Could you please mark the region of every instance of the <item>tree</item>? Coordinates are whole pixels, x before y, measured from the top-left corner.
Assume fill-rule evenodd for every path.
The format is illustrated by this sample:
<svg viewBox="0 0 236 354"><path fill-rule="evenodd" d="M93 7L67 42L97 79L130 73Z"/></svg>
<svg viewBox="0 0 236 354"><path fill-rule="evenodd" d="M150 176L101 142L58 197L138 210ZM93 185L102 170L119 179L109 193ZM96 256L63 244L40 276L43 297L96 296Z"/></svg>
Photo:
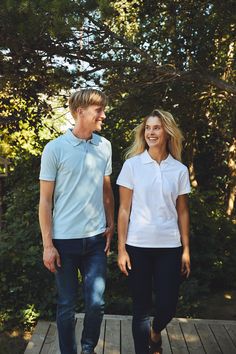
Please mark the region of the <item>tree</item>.
<svg viewBox="0 0 236 354"><path fill-rule="evenodd" d="M210 85L231 95L235 92L231 75L232 69L233 42L230 33L233 28L232 0L228 1L226 6L221 2L166 1L160 2L134 0L130 1L74 1L70 0L30 1L4 0L1 6L1 56L2 72L1 87L7 91L5 98L8 107L11 101L6 98L18 96L33 99L36 105L40 102L39 93L51 96L59 93L62 88L81 85L86 80L94 79L96 85L101 83L101 71L112 69L116 77L122 78L122 85L144 88L163 82L177 80ZM13 125L19 121L19 116L13 109L12 113L1 117L1 123ZM41 106L39 114L44 112Z"/></svg>

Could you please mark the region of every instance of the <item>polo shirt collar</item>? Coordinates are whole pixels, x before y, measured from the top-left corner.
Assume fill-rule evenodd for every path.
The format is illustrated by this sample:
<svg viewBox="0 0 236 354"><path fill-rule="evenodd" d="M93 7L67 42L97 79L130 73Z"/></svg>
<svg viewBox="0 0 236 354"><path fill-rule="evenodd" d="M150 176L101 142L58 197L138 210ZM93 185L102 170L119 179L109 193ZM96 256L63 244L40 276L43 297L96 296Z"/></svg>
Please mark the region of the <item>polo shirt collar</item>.
<svg viewBox="0 0 236 354"><path fill-rule="evenodd" d="M69 128L65 134L66 140L74 146L76 146L80 144L86 140L77 137L72 133L72 129ZM93 137L89 140L87 141L95 145L98 145L99 143L99 136L93 133L92 136Z"/></svg>
<svg viewBox="0 0 236 354"><path fill-rule="evenodd" d="M100 137L99 135L93 133L92 136L93 137L89 140L92 144L96 145L99 145Z"/></svg>
<svg viewBox="0 0 236 354"><path fill-rule="evenodd" d="M141 160L143 164L154 163L156 163L156 161L152 159L147 150L145 150L141 155ZM170 153L169 153L166 159L161 161L161 164L167 164L172 163L170 162L174 159L173 158Z"/></svg>

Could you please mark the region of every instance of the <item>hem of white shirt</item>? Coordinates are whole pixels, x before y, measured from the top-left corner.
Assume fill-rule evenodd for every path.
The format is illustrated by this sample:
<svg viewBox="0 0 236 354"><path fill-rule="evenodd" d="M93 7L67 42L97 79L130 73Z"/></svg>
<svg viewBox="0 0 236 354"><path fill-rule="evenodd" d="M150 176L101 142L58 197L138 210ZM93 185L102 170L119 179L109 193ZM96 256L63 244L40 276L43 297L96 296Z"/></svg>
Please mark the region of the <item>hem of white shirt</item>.
<svg viewBox="0 0 236 354"><path fill-rule="evenodd" d="M127 245L135 247L144 248L175 248L180 247L182 246L181 242L179 242L175 244L170 245L168 244L164 245L166 244L156 244L155 247L152 243L152 245L148 245L148 244L143 245L127 242L126 243Z"/></svg>

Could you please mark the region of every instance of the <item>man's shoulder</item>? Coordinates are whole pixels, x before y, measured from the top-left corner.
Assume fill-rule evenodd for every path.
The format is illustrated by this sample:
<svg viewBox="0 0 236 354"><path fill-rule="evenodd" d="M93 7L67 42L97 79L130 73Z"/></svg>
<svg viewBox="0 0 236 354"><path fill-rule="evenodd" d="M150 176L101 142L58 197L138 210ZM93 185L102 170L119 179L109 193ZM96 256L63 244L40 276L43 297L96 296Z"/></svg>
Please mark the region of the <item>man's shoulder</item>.
<svg viewBox="0 0 236 354"><path fill-rule="evenodd" d="M62 134L57 137L47 142L48 143L44 146L48 146L52 147L55 146L59 145L58 146L63 142L64 138L64 135L66 134Z"/></svg>
<svg viewBox="0 0 236 354"><path fill-rule="evenodd" d="M55 151L63 145L64 141L64 134L63 134L59 136L52 140L51 140L45 145L44 150L49 151Z"/></svg>

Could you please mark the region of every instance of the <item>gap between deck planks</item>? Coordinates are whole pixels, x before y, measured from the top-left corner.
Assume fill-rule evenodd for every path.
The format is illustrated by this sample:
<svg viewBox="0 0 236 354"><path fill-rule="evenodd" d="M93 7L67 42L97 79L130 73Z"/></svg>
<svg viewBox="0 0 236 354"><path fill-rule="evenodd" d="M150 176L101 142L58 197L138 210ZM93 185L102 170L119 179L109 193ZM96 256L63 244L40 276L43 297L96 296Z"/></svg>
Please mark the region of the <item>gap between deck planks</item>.
<svg viewBox="0 0 236 354"><path fill-rule="evenodd" d="M163 347L163 354L229 354L236 354L236 321L215 320L175 318L168 325L166 330L162 331ZM135 354L134 349L131 326L132 316L109 315L105 315L102 323L100 336L96 351L97 354ZM39 321L25 351L25 354L60 354L57 335L56 326L54 322ZM79 354L81 350L80 341L84 314L76 314L76 326L77 350Z"/></svg>

